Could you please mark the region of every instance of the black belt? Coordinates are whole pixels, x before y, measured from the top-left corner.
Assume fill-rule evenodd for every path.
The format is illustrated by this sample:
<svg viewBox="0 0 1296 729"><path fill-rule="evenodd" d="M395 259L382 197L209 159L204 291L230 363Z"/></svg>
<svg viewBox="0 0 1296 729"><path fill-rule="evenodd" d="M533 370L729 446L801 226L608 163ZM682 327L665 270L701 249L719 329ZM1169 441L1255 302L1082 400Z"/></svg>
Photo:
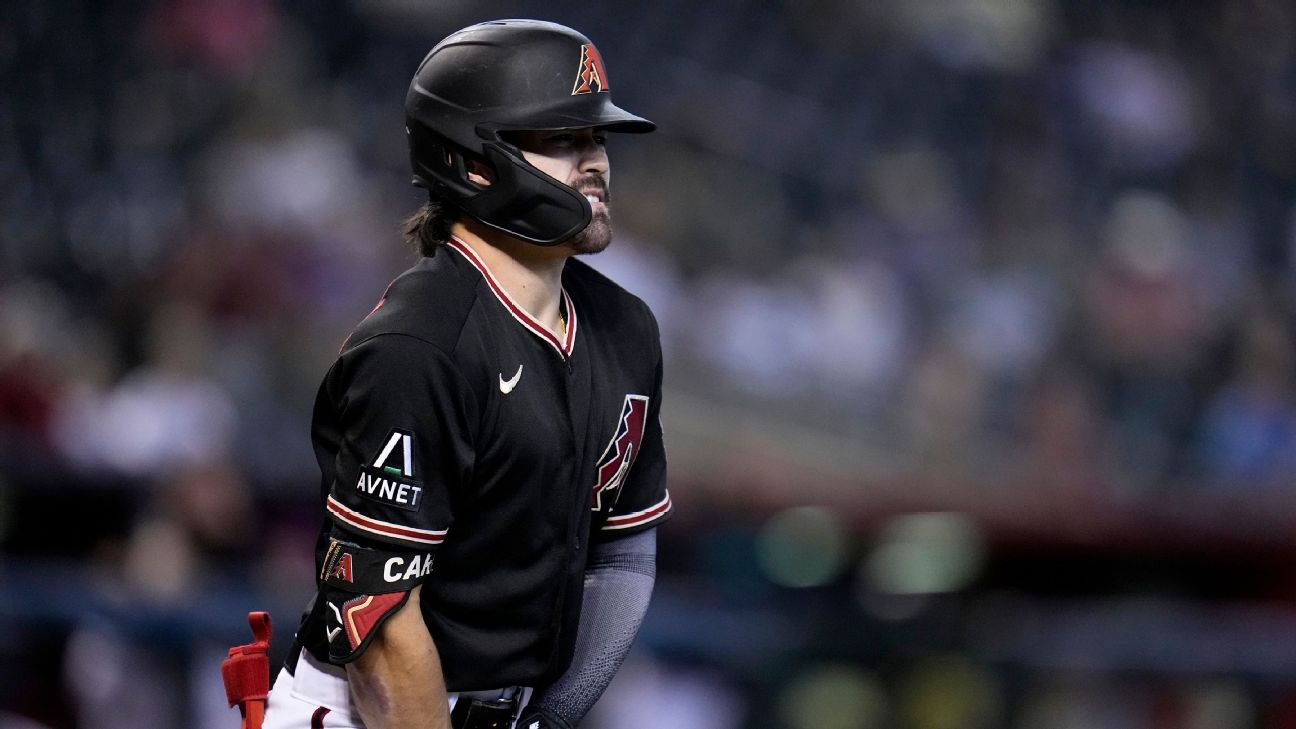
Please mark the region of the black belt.
<svg viewBox="0 0 1296 729"><path fill-rule="evenodd" d="M524 690L518 686L503 691L499 698L484 701L461 694L451 712L451 725L453 729L509 729L520 711Z"/></svg>

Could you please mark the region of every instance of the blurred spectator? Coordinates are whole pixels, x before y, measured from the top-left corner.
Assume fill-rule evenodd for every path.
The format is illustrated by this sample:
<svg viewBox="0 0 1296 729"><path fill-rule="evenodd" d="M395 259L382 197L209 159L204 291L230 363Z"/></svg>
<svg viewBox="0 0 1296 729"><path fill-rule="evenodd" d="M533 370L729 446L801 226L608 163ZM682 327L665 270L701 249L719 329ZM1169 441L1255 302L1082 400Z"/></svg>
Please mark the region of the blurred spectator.
<svg viewBox="0 0 1296 729"><path fill-rule="evenodd" d="M215 729L228 724L218 670L185 670L186 665L218 667L224 649L210 638L186 636L187 630L171 616L210 590L217 575L232 571L246 580L251 577L250 558L258 546L249 488L228 462L185 463L180 461L159 472L151 498L123 546L105 545L96 568L95 584L108 608L107 614L91 614L72 632L65 656L65 670L82 729L107 729L148 726L185 726L197 729Z"/></svg>
<svg viewBox="0 0 1296 729"><path fill-rule="evenodd" d="M208 377L205 370L210 359L210 331L206 319L194 308L178 305L157 309L147 335L145 363L104 394L85 392L68 409L60 426L60 444L65 452L85 469L106 468L137 477L149 477L191 464L229 456L235 425L235 413L226 395Z"/></svg>
<svg viewBox="0 0 1296 729"><path fill-rule="evenodd" d="M1296 470L1296 393L1293 389L1296 358L1289 329L1271 316L1259 311L1248 318L1239 336L1238 352L1232 370L1222 388L1215 393L1206 408L1199 435L1198 453L1206 476L1216 487L1230 491L1244 489L1261 491L1287 489Z"/></svg>

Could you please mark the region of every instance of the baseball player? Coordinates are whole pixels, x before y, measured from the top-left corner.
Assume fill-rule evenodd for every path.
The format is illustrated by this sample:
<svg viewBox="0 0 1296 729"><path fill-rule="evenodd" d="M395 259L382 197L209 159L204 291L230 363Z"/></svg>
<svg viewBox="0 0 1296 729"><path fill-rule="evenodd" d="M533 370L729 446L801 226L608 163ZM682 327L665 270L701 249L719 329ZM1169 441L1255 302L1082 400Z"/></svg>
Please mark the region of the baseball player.
<svg viewBox="0 0 1296 729"><path fill-rule="evenodd" d="M407 223L406 233L420 246L422 260L391 283L373 311L349 336L319 389L312 426L326 514L317 544L318 590L267 701L265 729L499 727L573 727L595 702L624 658L646 609L655 572L655 529L671 511L660 423L662 362L657 324L645 304L572 256L601 251L612 239L607 134L650 132L655 125L613 105L604 60L588 38L565 26L530 20L503 20L466 27L436 44L419 67L406 96L407 131L415 183L429 191L429 203Z"/></svg>

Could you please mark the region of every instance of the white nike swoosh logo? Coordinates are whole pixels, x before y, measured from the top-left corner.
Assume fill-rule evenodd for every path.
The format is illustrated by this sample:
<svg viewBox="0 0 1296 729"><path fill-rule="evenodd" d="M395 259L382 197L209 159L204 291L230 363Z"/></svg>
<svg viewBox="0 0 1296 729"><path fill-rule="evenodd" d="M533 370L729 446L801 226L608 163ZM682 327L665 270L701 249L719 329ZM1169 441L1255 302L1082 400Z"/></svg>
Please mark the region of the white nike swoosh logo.
<svg viewBox="0 0 1296 729"><path fill-rule="evenodd" d="M340 626L327 631L327 637L329 642L331 643L335 637L342 629L341 624ZM328 606L337 617L339 624L342 622L342 616L336 607L331 603L327 603Z"/></svg>
<svg viewBox="0 0 1296 729"><path fill-rule="evenodd" d="M511 379L507 380L504 379L502 373L499 376L499 386L501 393L508 394L512 391L519 381L523 370L523 365L519 365L517 371Z"/></svg>

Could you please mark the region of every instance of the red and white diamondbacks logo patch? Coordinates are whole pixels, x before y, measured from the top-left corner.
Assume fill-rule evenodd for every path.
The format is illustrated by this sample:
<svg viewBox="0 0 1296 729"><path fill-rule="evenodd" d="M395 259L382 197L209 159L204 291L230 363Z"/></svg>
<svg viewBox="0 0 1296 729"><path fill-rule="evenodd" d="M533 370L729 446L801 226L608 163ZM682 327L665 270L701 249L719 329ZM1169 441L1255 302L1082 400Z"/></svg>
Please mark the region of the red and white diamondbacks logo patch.
<svg viewBox="0 0 1296 729"><path fill-rule="evenodd" d="M342 553L328 575L330 577L350 583L354 583L353 574L352 554L348 553Z"/></svg>
<svg viewBox="0 0 1296 729"><path fill-rule="evenodd" d="M605 67L598 50L591 44L582 44L581 49L581 56L577 78L573 87L572 95L585 94L593 92L610 92L610 85Z"/></svg>
<svg viewBox="0 0 1296 729"><path fill-rule="evenodd" d="M597 479L593 493L592 510L598 511L615 503L617 492L623 483L640 449L646 426L649 397L640 395L627 394L616 430L597 465ZM604 492L612 492L605 499Z"/></svg>

